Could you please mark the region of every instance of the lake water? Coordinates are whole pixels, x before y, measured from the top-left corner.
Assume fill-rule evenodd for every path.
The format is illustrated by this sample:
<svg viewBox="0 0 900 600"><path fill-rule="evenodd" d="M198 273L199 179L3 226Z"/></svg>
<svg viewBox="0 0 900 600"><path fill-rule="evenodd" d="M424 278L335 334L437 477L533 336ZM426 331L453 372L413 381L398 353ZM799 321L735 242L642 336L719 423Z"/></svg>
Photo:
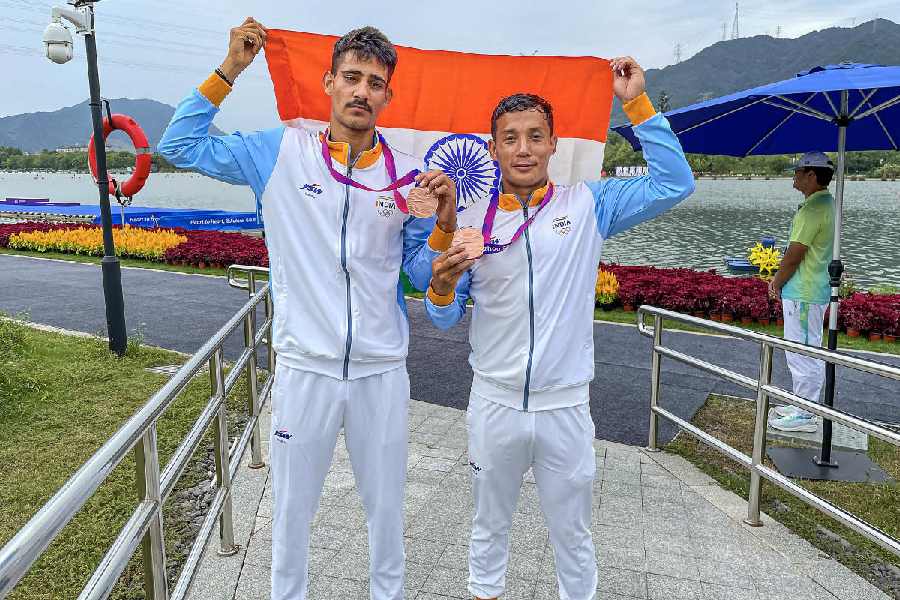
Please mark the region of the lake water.
<svg viewBox="0 0 900 600"><path fill-rule="evenodd" d="M608 241L604 253L605 259L622 263L724 270L722 260L725 255L746 255L747 249L763 236L772 234L782 245L786 239L792 216L802 198L792 187L789 179L724 180L698 180L696 193L688 200L657 219L640 225ZM885 283L900 285L900 182L862 181L846 183L844 215L843 256L847 271L862 285ZM254 199L248 188L221 183L199 175L182 173L154 173L139 197L139 204L162 207L210 208L240 211L254 211ZM0 197L13 196L49 197L54 200L97 204L97 191L87 174L36 174L0 172Z"/></svg>

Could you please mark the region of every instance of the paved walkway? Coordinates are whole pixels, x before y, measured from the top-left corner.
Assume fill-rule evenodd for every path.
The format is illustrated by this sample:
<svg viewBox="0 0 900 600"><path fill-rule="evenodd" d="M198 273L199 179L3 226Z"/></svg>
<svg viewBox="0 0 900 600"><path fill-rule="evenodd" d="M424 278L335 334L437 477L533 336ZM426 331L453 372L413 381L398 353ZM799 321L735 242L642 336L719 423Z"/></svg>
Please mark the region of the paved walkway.
<svg viewBox="0 0 900 600"><path fill-rule="evenodd" d="M598 600L752 600L881 600L889 597L767 517L762 528L743 526L747 502L724 490L682 458L664 453L649 454L636 447L596 441L597 471L593 530L599 566ZM407 599L471 598L466 590L466 557L472 506L468 460L466 456L465 412L414 400L411 404L408 484L406 500ZM310 600L368 599L368 567L364 512L354 486L348 455L340 439L318 513L313 523ZM190 600L253 600L269 598L271 549L271 490L267 469L241 469L234 490L236 536L243 549L233 557L217 556L218 535L212 536L188 596ZM532 478L524 486L510 536L511 552L506 600L557 598L553 558Z"/></svg>
<svg viewBox="0 0 900 600"><path fill-rule="evenodd" d="M140 331L146 343L189 353L194 352L246 302L246 292L229 288L223 278L125 267L122 272L128 332ZM25 311L34 322L91 333L105 332L105 316L99 266L13 256L0 254L0 310L13 315ZM647 441L650 388L650 341L637 333L636 328L597 322L594 326L596 376L590 387L591 409L599 439L642 445ZM426 317L421 301L409 301L410 333L409 371L413 398L460 409L466 408L472 375L468 362L468 320L446 332L437 330ZM836 407L854 414L883 421L900 422L897 384L873 376L839 367ZM747 396L749 392L674 361L663 360L661 404L688 421L711 393ZM755 378L758 368L758 346L728 338L672 332L665 335L665 343L676 349ZM783 354L777 352L774 365L774 381L780 385L790 387ZM238 355L243 342L239 331L227 342L226 353L232 360ZM669 441L676 431L674 424L662 422L660 441ZM900 356L877 358L900 365Z"/></svg>

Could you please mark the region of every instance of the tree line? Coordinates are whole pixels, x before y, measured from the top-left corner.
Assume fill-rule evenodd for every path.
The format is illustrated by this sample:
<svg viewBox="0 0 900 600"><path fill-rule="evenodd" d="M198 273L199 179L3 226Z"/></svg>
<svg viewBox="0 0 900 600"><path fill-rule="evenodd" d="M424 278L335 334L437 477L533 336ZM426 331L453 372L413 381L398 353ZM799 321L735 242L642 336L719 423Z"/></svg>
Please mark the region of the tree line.
<svg viewBox="0 0 900 600"><path fill-rule="evenodd" d="M753 175L762 176L783 176L790 167L798 159L798 155L782 155L752 156L744 158L716 155L687 154L687 159L695 173L704 175L725 176ZM862 176L876 178L900 178L900 151L868 151L866 152L848 152L846 156L846 173L851 176ZM604 150L604 171L608 174L614 174L617 166L642 166L646 164L641 153L633 150L625 138L611 131Z"/></svg>
<svg viewBox="0 0 900 600"><path fill-rule="evenodd" d="M79 151L68 152L44 151L33 154L26 154L18 148L0 147L0 170L13 171L55 171L88 172L88 161L87 152ZM128 170L134 165L135 157L134 153L123 151L107 151L107 164L109 170ZM153 172L174 172L179 171L158 154L153 152L152 156Z"/></svg>

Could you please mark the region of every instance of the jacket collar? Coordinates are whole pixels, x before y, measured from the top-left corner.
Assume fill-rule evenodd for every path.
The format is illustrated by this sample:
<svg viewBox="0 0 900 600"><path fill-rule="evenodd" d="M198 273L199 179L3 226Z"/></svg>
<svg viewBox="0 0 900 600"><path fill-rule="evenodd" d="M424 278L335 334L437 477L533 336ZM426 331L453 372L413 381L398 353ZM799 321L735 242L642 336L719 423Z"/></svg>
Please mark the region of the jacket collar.
<svg viewBox="0 0 900 600"><path fill-rule="evenodd" d="M498 205L500 209L509 212L522 210L522 204L516 194L500 193ZM539 205L548 191L549 181L548 184L537 189L532 192L528 200L528 206L533 207Z"/></svg>
<svg viewBox="0 0 900 600"><path fill-rule="evenodd" d="M354 165L354 169L364 169L370 167L376 163L382 154L382 145L376 132L374 139L374 144L372 148L362 151ZM350 148L350 144L345 142L332 141L329 133L327 142L332 159L345 166L349 164ZM327 131L319 134L320 140L325 138Z"/></svg>

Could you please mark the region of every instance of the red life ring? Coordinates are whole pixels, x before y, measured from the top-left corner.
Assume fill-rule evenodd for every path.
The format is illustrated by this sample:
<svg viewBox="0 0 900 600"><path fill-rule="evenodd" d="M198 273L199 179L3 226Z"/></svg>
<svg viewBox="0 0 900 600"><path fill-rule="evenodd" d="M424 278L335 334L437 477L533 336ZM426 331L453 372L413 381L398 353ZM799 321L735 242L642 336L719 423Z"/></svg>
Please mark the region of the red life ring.
<svg viewBox="0 0 900 600"><path fill-rule="evenodd" d="M134 170L130 178L122 184L118 184L113 178L109 176L109 193L118 196L132 197L142 189L151 171L151 153L147 137L136 121L130 117L122 114L113 114L103 120L103 127L104 141L113 130L121 130L128 135L136 151ZM97 171L94 138L92 134L89 144L88 153L89 164L92 175L96 181Z"/></svg>

